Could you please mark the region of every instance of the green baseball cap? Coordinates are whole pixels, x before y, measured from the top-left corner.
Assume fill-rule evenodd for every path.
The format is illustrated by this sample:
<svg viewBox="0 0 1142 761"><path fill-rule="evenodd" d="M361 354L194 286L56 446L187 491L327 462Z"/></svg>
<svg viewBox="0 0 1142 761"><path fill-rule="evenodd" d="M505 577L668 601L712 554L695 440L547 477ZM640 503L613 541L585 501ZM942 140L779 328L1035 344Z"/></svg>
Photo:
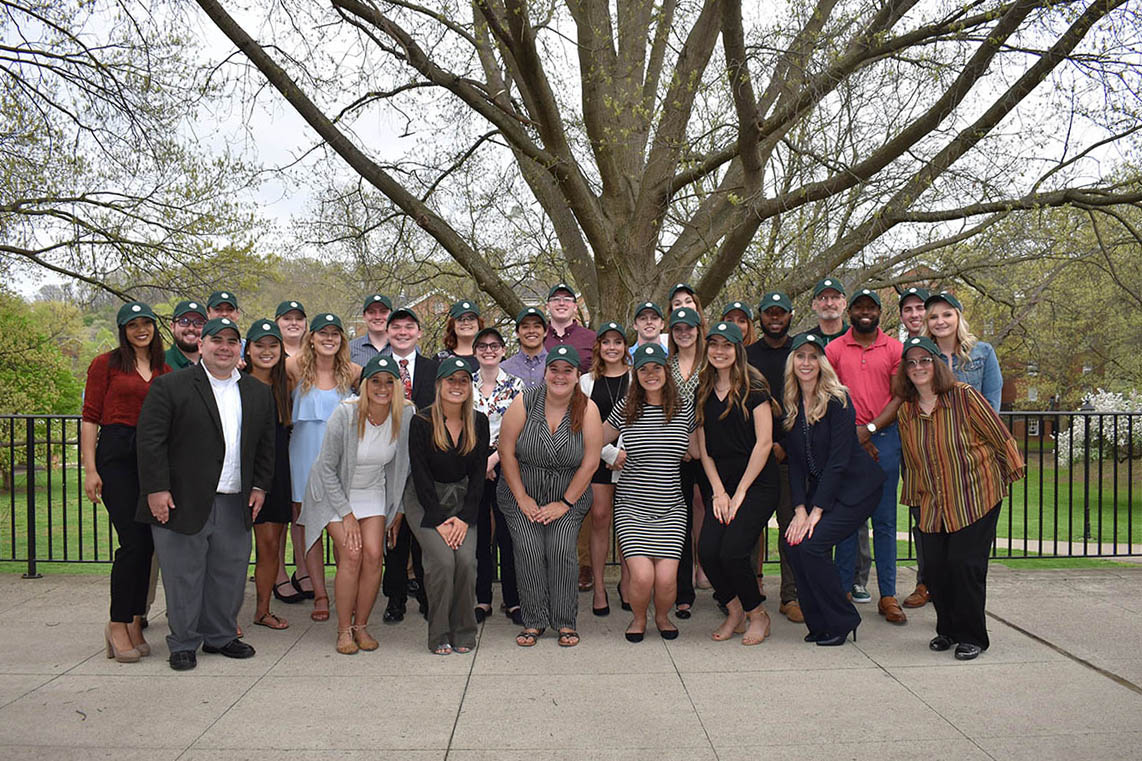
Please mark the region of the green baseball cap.
<svg viewBox="0 0 1142 761"><path fill-rule="evenodd" d="M449 311L449 316L456 320L464 314L473 314L478 318L480 314L479 309L475 302L468 300L464 300L456 302L452 305Z"/></svg>
<svg viewBox="0 0 1142 761"><path fill-rule="evenodd" d="M924 350L935 357L941 357L941 353L937 345L931 338L924 336L918 336L905 339L902 357L912 348L919 348Z"/></svg>
<svg viewBox="0 0 1142 761"><path fill-rule="evenodd" d="M252 324L247 331L246 338L247 343L251 344L264 337L269 336L273 336L282 342L282 336L279 328L274 321L266 319L259 319Z"/></svg>
<svg viewBox="0 0 1142 761"><path fill-rule="evenodd" d="M902 305L905 299L914 296L918 298L925 303L931 294L927 288L912 286L900 292L898 301L898 305Z"/></svg>
<svg viewBox="0 0 1142 761"><path fill-rule="evenodd" d="M558 291L563 290L568 292L572 298L577 298L577 295L573 288L564 282L560 282L551 287L547 295L547 300L550 300Z"/></svg>
<svg viewBox="0 0 1142 761"><path fill-rule="evenodd" d="M307 316L304 307L300 302L292 300L288 300L280 302L275 311L275 320L291 311L297 311L301 313L303 318Z"/></svg>
<svg viewBox="0 0 1142 761"><path fill-rule="evenodd" d="M651 343L638 347L634 354L633 368L636 370L647 364L656 364L664 366L667 364L667 354L660 344L656 343Z"/></svg>
<svg viewBox="0 0 1142 761"><path fill-rule="evenodd" d="M391 375L399 381L400 375L396 361L391 357L379 354L375 354L366 362L362 369L361 376L361 382L363 382L373 375L380 373L387 373Z"/></svg>
<svg viewBox="0 0 1142 761"><path fill-rule="evenodd" d="M685 291L689 293L693 296L695 295L695 291L688 283L680 282L673 286L669 293L668 302L671 302L679 291Z"/></svg>
<svg viewBox="0 0 1142 761"><path fill-rule="evenodd" d="M364 300L362 308L362 314L371 306L378 303L390 310L392 309L392 302L387 296L377 293L368 295Z"/></svg>
<svg viewBox="0 0 1142 761"><path fill-rule="evenodd" d="M740 329L736 324L729 322L720 322L711 326L707 335L707 339L717 336L722 338L734 344L742 344L744 337Z"/></svg>
<svg viewBox="0 0 1142 761"><path fill-rule="evenodd" d="M182 300L176 305L173 312L173 317L176 319L188 313L194 313L205 317L206 307L199 302L191 300Z"/></svg>
<svg viewBox="0 0 1142 761"><path fill-rule="evenodd" d="M416 313L411 308L403 307L402 308L391 311L387 320L386 325L391 325L392 322L397 319L411 319L419 326L420 322Z"/></svg>
<svg viewBox="0 0 1142 761"><path fill-rule="evenodd" d="M927 308L940 301L943 301L962 313L963 309L961 302L952 294L946 291L942 291L938 293L929 295L925 300L925 307Z"/></svg>
<svg viewBox="0 0 1142 761"><path fill-rule="evenodd" d="M626 343L626 332L624 327L615 321L610 321L601 325L596 332L597 338L600 338L607 332L613 331L619 333Z"/></svg>
<svg viewBox="0 0 1142 761"><path fill-rule="evenodd" d="M824 290L832 289L838 291L842 296L846 295L846 291L842 282L834 277L828 276L819 281L815 286L813 292L813 298L817 298Z"/></svg>
<svg viewBox="0 0 1142 761"><path fill-rule="evenodd" d="M343 331L343 326L341 320L336 314L330 313L322 313L317 315L311 320L310 327L310 331L316 332L330 325L334 326Z"/></svg>
<svg viewBox="0 0 1142 761"><path fill-rule="evenodd" d="M722 318L724 319L732 310L741 310L746 316L751 322L754 318L753 311L749 304L739 301L735 301L726 305L722 311Z"/></svg>
<svg viewBox="0 0 1142 761"><path fill-rule="evenodd" d="M867 288L863 288L854 292L853 296L849 303L849 309L851 310L856 301L860 298L865 297L870 298L878 307L882 307L882 303L879 294L874 290Z"/></svg>
<svg viewBox="0 0 1142 761"><path fill-rule="evenodd" d="M821 353L825 353L825 340L813 333L802 333L794 338L790 350L792 352L807 344L817 347Z"/></svg>
<svg viewBox="0 0 1142 761"><path fill-rule="evenodd" d="M436 378L438 380L446 378L458 372L472 373L471 367L467 361L458 357L450 357L441 361L437 369Z"/></svg>
<svg viewBox="0 0 1142 761"><path fill-rule="evenodd" d="M762 298L758 306L759 314L772 307L777 307L791 313L794 311L791 300L788 295L783 292L775 291L771 292L767 292Z"/></svg>
<svg viewBox="0 0 1142 761"><path fill-rule="evenodd" d="M548 325L546 316L543 311L534 307L526 307L517 314L515 321L517 329L524 319L530 317L537 317L546 328L547 323Z"/></svg>
<svg viewBox="0 0 1142 761"><path fill-rule="evenodd" d="M563 361L568 363L578 370L581 361L578 351L572 345L559 345L548 352L545 361L545 367L550 365L557 361Z"/></svg>
<svg viewBox="0 0 1142 761"><path fill-rule="evenodd" d="M498 328L494 326L489 326L480 330L473 339L473 347L481 341L481 339L487 336L494 336L499 340L501 344L506 344L506 343L502 334Z"/></svg>
<svg viewBox="0 0 1142 761"><path fill-rule="evenodd" d="M669 319L669 327L671 328L678 324L682 324L694 327L700 326L701 318L696 309L684 307L680 307L672 312Z"/></svg>
<svg viewBox="0 0 1142 761"><path fill-rule="evenodd" d="M230 291L214 291L209 297L207 303L207 308L215 308L221 304L228 303L236 309L239 308L236 296Z"/></svg>
<svg viewBox="0 0 1142 761"><path fill-rule="evenodd" d="M118 326L123 326L135 318L142 317L146 318L157 324L157 318L150 305L144 302L138 301L132 301L124 304L118 311L116 320Z"/></svg>
<svg viewBox="0 0 1142 761"><path fill-rule="evenodd" d="M230 330L234 331L236 337L240 339L241 335L237 323L230 319L224 317L222 318L214 318L207 321L201 331L201 337L205 337L217 334L225 330Z"/></svg>
<svg viewBox="0 0 1142 761"><path fill-rule="evenodd" d="M661 308L655 303L651 301L646 301L635 307L634 317L637 318L643 311L650 310L654 311L658 315L660 319L664 319L664 315Z"/></svg>

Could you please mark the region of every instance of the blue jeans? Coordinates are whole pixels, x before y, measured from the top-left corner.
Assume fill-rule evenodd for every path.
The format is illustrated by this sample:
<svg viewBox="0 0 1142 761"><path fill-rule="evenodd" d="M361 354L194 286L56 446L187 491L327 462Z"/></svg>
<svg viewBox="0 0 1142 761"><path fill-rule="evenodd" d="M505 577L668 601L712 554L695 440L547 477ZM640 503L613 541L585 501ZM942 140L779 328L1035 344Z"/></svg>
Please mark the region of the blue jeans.
<svg viewBox="0 0 1142 761"><path fill-rule="evenodd" d="M879 454L878 463L886 476L881 497L871 517L873 533L873 550L880 596L896 596L896 562L897 488L899 477L901 446L898 428L894 424L872 435L871 439ZM853 585L857 551L857 533L853 534L836 545L835 560L844 589L848 590Z"/></svg>

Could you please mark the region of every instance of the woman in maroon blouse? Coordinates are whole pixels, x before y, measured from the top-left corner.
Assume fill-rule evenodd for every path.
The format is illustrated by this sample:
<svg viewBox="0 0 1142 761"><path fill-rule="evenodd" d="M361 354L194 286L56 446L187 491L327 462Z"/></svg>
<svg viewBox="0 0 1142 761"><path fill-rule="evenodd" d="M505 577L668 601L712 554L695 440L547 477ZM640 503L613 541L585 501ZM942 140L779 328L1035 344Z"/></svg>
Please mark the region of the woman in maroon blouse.
<svg viewBox="0 0 1142 761"><path fill-rule="evenodd" d="M85 478L84 488L89 500L104 502L119 540L112 567L110 619L105 632L107 657L123 662L134 662L151 652L143 637L140 619L145 611L153 544L149 525L134 521L139 495L135 432L139 412L153 379L171 370L165 363L163 343L157 329L157 320L150 306L141 302L129 302L120 309L117 316L119 347L94 358L89 367L84 395L81 441Z"/></svg>

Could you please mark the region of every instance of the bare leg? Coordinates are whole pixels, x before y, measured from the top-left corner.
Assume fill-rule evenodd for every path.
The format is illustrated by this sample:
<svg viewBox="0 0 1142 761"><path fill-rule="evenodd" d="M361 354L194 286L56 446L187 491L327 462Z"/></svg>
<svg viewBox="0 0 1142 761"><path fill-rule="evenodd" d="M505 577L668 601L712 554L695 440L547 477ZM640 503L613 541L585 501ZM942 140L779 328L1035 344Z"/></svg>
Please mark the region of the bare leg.
<svg viewBox="0 0 1142 761"><path fill-rule="evenodd" d="M381 582L382 560L382 551L385 529L385 516L374 516L359 520L362 537L362 547L359 577L354 607L354 622L358 628L363 628L367 624L376 600ZM338 602L339 614L340 621L340 602Z"/></svg>
<svg viewBox="0 0 1142 761"><path fill-rule="evenodd" d="M647 614L655 579L654 561L648 557L640 556L626 559L630 575L627 585L628 601L631 605L634 619L626 631L632 633L645 632L647 627ZM668 604L673 604L673 597Z"/></svg>
<svg viewBox="0 0 1142 761"><path fill-rule="evenodd" d="M352 631L353 609L356 603L362 562L362 549L349 549L346 545L347 534L341 521L335 521L328 524L326 528L336 547L340 548L334 581L334 592L337 610L338 626L338 649L344 645L355 647ZM316 598L315 603L323 598ZM316 546L321 546L319 541Z"/></svg>
<svg viewBox="0 0 1142 761"><path fill-rule="evenodd" d="M590 557L594 581L593 600L593 607L597 609L608 605L604 579L604 572L611 538L613 486L605 484L592 484L593 501L591 511Z"/></svg>
<svg viewBox="0 0 1142 761"><path fill-rule="evenodd" d="M298 580L298 584L302 591L309 592L313 590L305 552L306 543L305 534L305 527L297 523L301 508L301 503L293 501L292 506L293 523L291 521L290 535L293 548L293 560ZM283 558L284 556L284 537L283 539Z"/></svg>
<svg viewBox="0 0 1142 761"><path fill-rule="evenodd" d="M255 622L260 620L269 613L272 590L280 558L279 549L285 528L284 524L274 523L264 523L254 525L256 552L255 576L256 596L256 610L254 618Z"/></svg>
<svg viewBox="0 0 1142 761"><path fill-rule="evenodd" d="M655 620L656 626L661 631L669 631L677 628L670 620L668 615L674 604L677 593L678 560L665 558L653 558Z"/></svg>

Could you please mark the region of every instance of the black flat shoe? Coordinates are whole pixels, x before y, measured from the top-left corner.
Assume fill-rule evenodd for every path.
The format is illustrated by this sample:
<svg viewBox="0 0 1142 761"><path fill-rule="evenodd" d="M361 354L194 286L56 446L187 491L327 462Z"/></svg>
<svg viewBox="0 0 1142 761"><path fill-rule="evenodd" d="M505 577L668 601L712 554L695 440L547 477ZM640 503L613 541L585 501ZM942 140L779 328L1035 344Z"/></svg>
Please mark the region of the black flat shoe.
<svg viewBox="0 0 1142 761"><path fill-rule="evenodd" d="M169 654L169 664L171 669L178 671L184 671L196 668L196 655L195 651L188 650L174 651Z"/></svg>
<svg viewBox="0 0 1142 761"><path fill-rule="evenodd" d="M308 574L298 579L296 569L291 576L290 581L295 590L305 599L315 599L315 594L313 590L306 591L302 589L300 582L309 578Z"/></svg>
<svg viewBox="0 0 1142 761"><path fill-rule="evenodd" d="M690 619L692 615L691 607L683 608L675 607L675 617L684 620Z"/></svg>
<svg viewBox="0 0 1142 761"><path fill-rule="evenodd" d="M203 652L211 654L219 654L229 658L242 659L253 657L257 651L250 645L236 638L219 647L206 644L203 645Z"/></svg>
<svg viewBox="0 0 1142 761"><path fill-rule="evenodd" d="M616 590L618 594L620 601L620 606L622 610L627 611L631 611L632 609L630 605L623 596L621 589L621 583L616 586Z"/></svg>
<svg viewBox="0 0 1142 761"><path fill-rule="evenodd" d="M491 614L490 610L480 606L475 606L475 618L477 623L481 623L485 621L489 616Z"/></svg>
<svg viewBox="0 0 1142 761"><path fill-rule="evenodd" d="M382 619L383 623L388 624L395 624L403 621L405 613L405 607L402 605L389 605L385 610Z"/></svg>
<svg viewBox="0 0 1142 761"><path fill-rule="evenodd" d="M516 626L524 626L524 621L521 607L517 605L511 608L505 609L505 614Z"/></svg>
<svg viewBox="0 0 1142 761"><path fill-rule="evenodd" d="M609 597L605 592L605 597L606 603L603 607L599 608L592 607L592 612L595 616L600 617L608 616L610 612L609 601Z"/></svg>
<svg viewBox="0 0 1142 761"><path fill-rule="evenodd" d="M942 635L938 635L929 642L929 649L936 652L941 652L946 651L957 644L949 637Z"/></svg>
<svg viewBox="0 0 1142 761"><path fill-rule="evenodd" d="M660 636L664 640L674 640L678 638L679 634L679 629L659 629Z"/></svg>
<svg viewBox="0 0 1142 761"><path fill-rule="evenodd" d="M644 632L625 632L624 635L628 642L635 643L642 642L644 638L645 634Z"/></svg>
<svg viewBox="0 0 1142 761"><path fill-rule="evenodd" d="M285 604L293 604L302 602L306 597L302 592L298 592L291 579L283 582L278 583L273 586L273 594L276 599ZM290 594L283 594L280 590L281 587L287 587L294 592Z"/></svg>
<svg viewBox="0 0 1142 761"><path fill-rule="evenodd" d="M963 661L976 659L981 654L982 648L978 645L967 643L961 643L956 646L954 655L955 659Z"/></svg>

